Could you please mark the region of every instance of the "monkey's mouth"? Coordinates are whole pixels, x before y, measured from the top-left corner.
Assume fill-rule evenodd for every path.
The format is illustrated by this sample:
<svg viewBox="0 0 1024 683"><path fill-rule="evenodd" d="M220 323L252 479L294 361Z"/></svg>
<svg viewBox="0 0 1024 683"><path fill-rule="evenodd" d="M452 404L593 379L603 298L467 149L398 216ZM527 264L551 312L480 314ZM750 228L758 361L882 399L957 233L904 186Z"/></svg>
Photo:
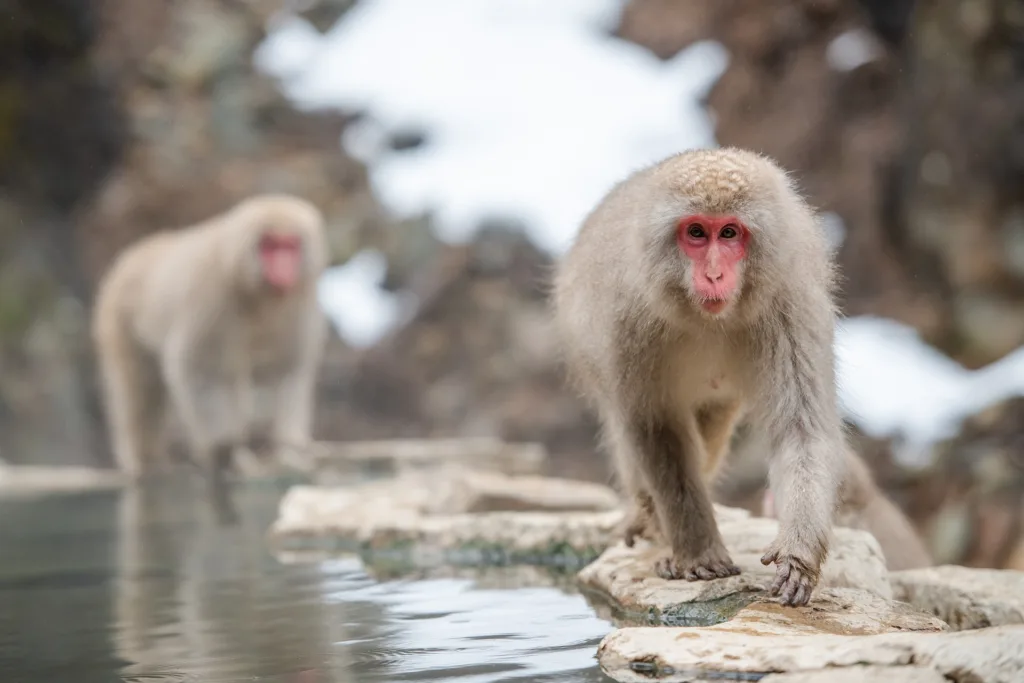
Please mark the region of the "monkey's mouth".
<svg viewBox="0 0 1024 683"><path fill-rule="evenodd" d="M701 303L701 308L709 313L716 314L720 313L728 306L728 299L704 299Z"/></svg>

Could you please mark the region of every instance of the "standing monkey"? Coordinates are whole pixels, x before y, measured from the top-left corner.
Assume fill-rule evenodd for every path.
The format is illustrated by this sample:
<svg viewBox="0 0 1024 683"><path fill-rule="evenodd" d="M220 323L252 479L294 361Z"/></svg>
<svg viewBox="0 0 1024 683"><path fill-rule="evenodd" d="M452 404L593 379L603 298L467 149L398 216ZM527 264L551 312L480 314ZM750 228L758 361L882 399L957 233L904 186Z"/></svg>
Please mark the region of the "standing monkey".
<svg viewBox="0 0 1024 683"><path fill-rule="evenodd" d="M236 449L244 445L263 452L275 447L301 447L310 440L315 376L326 337L326 321L316 302L316 283L327 262L322 213L307 201L287 195L259 195L243 201L228 211L191 227L149 235L123 251L100 283L91 329L98 356L109 428L117 464L133 478L145 474L159 454L163 419L168 402L178 412L193 458L218 476Z"/></svg>
<svg viewBox="0 0 1024 683"><path fill-rule="evenodd" d="M837 405L832 345L836 315L832 298L833 268L824 234L784 171L765 157L735 148L686 151L638 172L614 187L586 220L556 274L553 295L556 323L572 379L598 412L620 479L635 508L634 534L649 510L671 546L671 555L656 562L656 573L667 579L705 580L739 574L719 534L706 482L714 474L738 419L748 420L767 436L771 458L768 477L779 505L780 531L760 561L777 565L771 592L787 605L806 605L819 579L821 565L827 553L846 447Z"/></svg>

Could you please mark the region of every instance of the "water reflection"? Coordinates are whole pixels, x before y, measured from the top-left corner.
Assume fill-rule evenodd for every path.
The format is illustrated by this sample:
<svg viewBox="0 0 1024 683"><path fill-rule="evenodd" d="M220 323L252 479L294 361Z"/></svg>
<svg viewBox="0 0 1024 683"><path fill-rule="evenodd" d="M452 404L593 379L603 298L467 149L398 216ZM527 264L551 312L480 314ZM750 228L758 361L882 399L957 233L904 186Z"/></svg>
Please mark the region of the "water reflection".
<svg viewBox="0 0 1024 683"><path fill-rule="evenodd" d="M233 515L225 515L196 484L180 480L136 490L0 502L0 679L6 681L88 682L122 679L138 681L284 681L295 683L330 681L605 681L593 658L597 643L612 625L596 617L582 596L558 587L562 579L530 569L436 570L423 576L396 578L387 570L376 576L355 557L302 562L282 562L269 555L264 538L283 488L253 486L232 490ZM519 588L524 580L546 586Z"/></svg>

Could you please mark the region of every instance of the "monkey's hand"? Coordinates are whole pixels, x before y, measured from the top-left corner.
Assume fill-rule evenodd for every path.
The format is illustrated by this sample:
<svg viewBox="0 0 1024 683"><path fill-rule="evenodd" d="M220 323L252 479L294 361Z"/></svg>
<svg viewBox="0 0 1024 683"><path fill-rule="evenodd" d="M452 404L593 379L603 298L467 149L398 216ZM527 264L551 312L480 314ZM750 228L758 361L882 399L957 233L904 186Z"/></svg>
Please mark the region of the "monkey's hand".
<svg viewBox="0 0 1024 683"><path fill-rule="evenodd" d="M789 606L803 606L809 602L811 594L819 579L818 563L807 562L794 554L786 552L775 544L769 550L761 559L761 563L766 566L774 562L776 566L776 577L769 591L772 596L781 595L780 603Z"/></svg>
<svg viewBox="0 0 1024 683"><path fill-rule="evenodd" d="M734 564L724 546L719 543L712 546L695 558L683 558L674 553L670 556L659 559L655 565L655 571L658 576L666 580L683 579L688 581L709 580L737 575L741 572L739 567Z"/></svg>
<svg viewBox="0 0 1024 683"><path fill-rule="evenodd" d="M633 548L637 539L643 539L649 541L655 540L650 533L649 520L641 518L633 518L625 527L623 534L623 539L626 546Z"/></svg>
<svg viewBox="0 0 1024 683"><path fill-rule="evenodd" d="M648 513L641 509L636 511L625 520L622 533L624 542L626 546L631 548L634 546L637 539L643 539L654 543L658 537L658 532L656 520L651 517Z"/></svg>

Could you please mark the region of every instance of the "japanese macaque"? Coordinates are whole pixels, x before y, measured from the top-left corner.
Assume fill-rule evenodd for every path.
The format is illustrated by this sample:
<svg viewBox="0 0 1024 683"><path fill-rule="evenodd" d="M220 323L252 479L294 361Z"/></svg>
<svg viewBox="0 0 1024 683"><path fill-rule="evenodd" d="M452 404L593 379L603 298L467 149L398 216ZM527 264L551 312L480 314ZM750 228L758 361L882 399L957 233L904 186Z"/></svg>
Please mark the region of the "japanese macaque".
<svg viewBox="0 0 1024 683"><path fill-rule="evenodd" d="M748 151L730 148L686 151L637 172L613 188L585 220L576 239L556 271L553 295L554 313L571 379L596 409L622 485L635 510L626 534L644 526L644 515L653 514L672 551L656 562L655 571L665 579L707 580L740 573L723 543L713 512L707 482L714 475L739 419L765 433L769 447L769 481L778 504L780 530L760 561L777 566L770 592L786 605L807 604L828 551L844 461L845 438L838 413L833 358L835 311L832 296L834 273L825 233L785 172L769 159Z"/></svg>
<svg viewBox="0 0 1024 683"><path fill-rule="evenodd" d="M163 417L169 406L178 414L188 448L196 462L218 476L241 448L265 456L274 448L302 449L310 440L315 376L326 338L327 324L316 299L316 283L327 262L322 214L315 206L295 196L267 194L246 199L224 213L187 228L153 234L124 249L101 282L94 311L92 333L98 355L109 429L117 464L134 479L150 472L163 454Z"/></svg>
<svg viewBox="0 0 1024 683"><path fill-rule="evenodd" d="M887 568L892 571L932 566L933 561L921 538L905 515L879 488L865 462L851 448L846 450L846 473L840 491L840 502L836 521L838 525L865 530L871 533L879 543L886 561ZM765 492L761 513L768 518L776 515L774 496L770 490Z"/></svg>

